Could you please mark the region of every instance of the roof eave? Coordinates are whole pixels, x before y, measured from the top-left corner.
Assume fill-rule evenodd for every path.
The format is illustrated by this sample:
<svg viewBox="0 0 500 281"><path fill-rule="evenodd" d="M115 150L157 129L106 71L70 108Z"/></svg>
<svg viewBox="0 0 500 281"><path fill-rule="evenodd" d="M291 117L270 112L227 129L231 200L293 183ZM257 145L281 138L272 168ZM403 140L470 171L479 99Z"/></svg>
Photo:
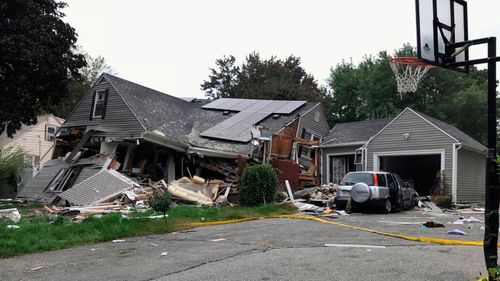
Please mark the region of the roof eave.
<svg viewBox="0 0 500 281"><path fill-rule="evenodd" d="M469 144L462 143L458 143L461 147L473 152L475 152L480 154L486 156L488 155L486 146L484 149L480 149L476 147L468 145Z"/></svg>
<svg viewBox="0 0 500 281"><path fill-rule="evenodd" d="M175 150L183 152L187 152L189 145L186 144L178 141L172 140L166 137L161 135L162 134L154 131L149 131L143 134L143 139L147 141L171 148Z"/></svg>
<svg viewBox="0 0 500 281"><path fill-rule="evenodd" d="M240 153L225 151L211 149L198 147L194 147L190 146L187 152L191 154L197 154L210 157L230 158L233 159L238 157L239 156L244 156L244 157L248 156Z"/></svg>
<svg viewBox="0 0 500 281"><path fill-rule="evenodd" d="M326 144L324 145L320 144L319 148L326 148L339 147L352 146L359 145L361 146L365 144L367 142L365 141L358 141L356 142L348 142L344 143Z"/></svg>

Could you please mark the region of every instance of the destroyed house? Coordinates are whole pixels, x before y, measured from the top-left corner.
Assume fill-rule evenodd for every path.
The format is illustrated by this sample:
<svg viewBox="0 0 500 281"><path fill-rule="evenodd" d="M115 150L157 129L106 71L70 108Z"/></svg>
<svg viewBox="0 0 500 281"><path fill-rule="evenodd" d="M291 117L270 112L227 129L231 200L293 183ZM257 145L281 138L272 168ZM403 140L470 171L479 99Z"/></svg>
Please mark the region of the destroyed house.
<svg viewBox="0 0 500 281"><path fill-rule="evenodd" d="M343 123L336 124L325 137L320 145L321 151L322 183L339 183L344 175L351 171L385 171L398 173L405 181L414 186L415 190L422 196L435 194L439 190L451 196L454 203L465 202L481 202L484 197L486 155L486 147L455 127L446 123L406 107L396 118Z"/></svg>
<svg viewBox="0 0 500 281"><path fill-rule="evenodd" d="M168 182L190 174L235 182L238 169L235 159L239 157L270 161L270 157L292 158L297 154L302 161L311 163L311 149L295 144L297 137L317 141L328 132L328 126L320 103L301 101L282 101L239 99L220 99L202 105L171 96L109 74L103 73L58 131L56 151L46 170L30 182L20 198L54 199L56 195L106 169L111 168L132 177L148 176L154 180L164 179ZM285 146L271 146L270 140L275 140L276 135ZM89 156L95 159L88 163ZM48 192L42 196L39 192Z"/></svg>

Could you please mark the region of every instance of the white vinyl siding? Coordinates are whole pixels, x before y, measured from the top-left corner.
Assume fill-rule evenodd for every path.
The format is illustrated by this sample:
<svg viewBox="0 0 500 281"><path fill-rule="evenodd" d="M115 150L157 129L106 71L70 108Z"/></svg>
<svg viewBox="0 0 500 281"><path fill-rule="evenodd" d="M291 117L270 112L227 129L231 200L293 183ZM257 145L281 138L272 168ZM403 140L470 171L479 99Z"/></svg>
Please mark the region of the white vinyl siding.
<svg viewBox="0 0 500 281"><path fill-rule="evenodd" d="M410 110L405 110L391 123L369 142L367 149L367 165L366 170L373 170L374 157L374 153L388 155L392 152L410 151L444 150L444 161L446 182L449 186L448 191L451 195L452 189L452 171L453 159L452 144L456 142L455 140Z"/></svg>
<svg viewBox="0 0 500 281"><path fill-rule="evenodd" d="M457 202L484 202L485 190L486 159L484 155L462 148L457 151L458 158L457 165Z"/></svg>

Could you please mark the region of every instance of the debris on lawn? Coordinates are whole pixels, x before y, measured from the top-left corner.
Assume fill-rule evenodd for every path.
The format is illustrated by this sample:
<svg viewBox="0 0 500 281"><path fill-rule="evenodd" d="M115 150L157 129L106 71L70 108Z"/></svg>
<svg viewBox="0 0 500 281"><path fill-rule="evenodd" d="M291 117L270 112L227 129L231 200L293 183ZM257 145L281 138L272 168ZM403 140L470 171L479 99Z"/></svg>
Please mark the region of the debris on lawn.
<svg viewBox="0 0 500 281"><path fill-rule="evenodd" d="M112 243L121 243L126 242L126 240L120 239L115 239L117 240L112 240Z"/></svg>
<svg viewBox="0 0 500 281"><path fill-rule="evenodd" d="M8 219L17 224L21 219L21 216L17 208L12 208L8 209L0 209L0 219L4 219L2 218Z"/></svg>
<svg viewBox="0 0 500 281"><path fill-rule="evenodd" d="M117 212L122 213L122 217L128 219L136 218L155 219L160 218L164 216L131 217L126 215L131 211L150 211L149 200L156 192L170 192L175 202L179 204L194 204L204 206L235 206L229 200L230 194L237 194L234 184L219 180L207 180L198 176L190 178L184 177L173 181L168 184L163 180L155 182L130 178L123 174L111 169L105 169L78 183L57 195L59 199L54 201L59 202L59 206L55 205L50 206L44 205L43 210L50 215L60 215L68 218L75 222L80 222L90 216L100 216Z"/></svg>
<svg viewBox="0 0 500 281"><path fill-rule="evenodd" d="M9 229L18 229L21 227L17 225L7 225L6 227Z"/></svg>

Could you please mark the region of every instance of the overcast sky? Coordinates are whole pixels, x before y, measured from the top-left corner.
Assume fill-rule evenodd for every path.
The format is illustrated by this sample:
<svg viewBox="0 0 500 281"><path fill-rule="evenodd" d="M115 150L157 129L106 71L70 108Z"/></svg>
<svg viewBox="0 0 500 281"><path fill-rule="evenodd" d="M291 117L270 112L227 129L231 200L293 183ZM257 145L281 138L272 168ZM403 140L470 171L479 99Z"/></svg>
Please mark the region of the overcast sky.
<svg viewBox="0 0 500 281"><path fill-rule="evenodd" d="M365 54L375 54L382 50L392 51L401 48L405 42L416 46L415 0L311 0L307 1L285 0L254 0L250 1L228 0L141 0L68 0L65 20L73 26L78 34L78 44L93 57L103 56L120 77L180 97L203 97L204 93L200 89L200 84L209 77L209 68L215 67L215 60L226 55L234 55L239 65L251 51L258 51L263 59L274 55L283 59L291 54L301 57L303 67L316 78L320 84L324 84L331 67L351 58L357 64ZM500 37L500 0L469 0L468 4L469 14L469 39L492 36ZM486 49L471 50L471 57L486 55Z"/></svg>

